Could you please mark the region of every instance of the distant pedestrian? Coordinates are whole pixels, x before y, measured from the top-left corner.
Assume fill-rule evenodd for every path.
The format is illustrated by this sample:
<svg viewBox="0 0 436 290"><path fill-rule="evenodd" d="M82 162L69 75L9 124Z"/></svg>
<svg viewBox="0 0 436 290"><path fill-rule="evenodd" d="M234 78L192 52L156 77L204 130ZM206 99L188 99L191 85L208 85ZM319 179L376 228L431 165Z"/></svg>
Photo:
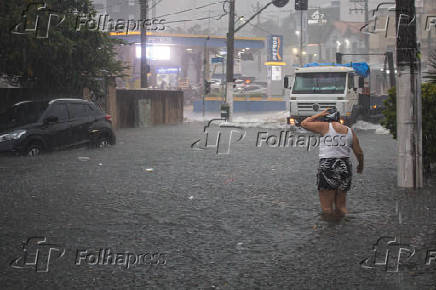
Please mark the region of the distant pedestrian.
<svg viewBox="0 0 436 290"><path fill-rule="evenodd" d="M357 173L363 173L364 159L363 152L359 144L358 137L352 129L340 123L340 114L334 109L327 109L311 117L306 118L301 124L302 127L313 132L321 134L319 149L319 165L317 177L317 182L321 207L324 214L330 214L335 213L342 216L348 212L346 208L346 193L351 188L352 173L351 151L353 151L359 163L357 167ZM333 202L335 205L335 210L333 210Z"/></svg>

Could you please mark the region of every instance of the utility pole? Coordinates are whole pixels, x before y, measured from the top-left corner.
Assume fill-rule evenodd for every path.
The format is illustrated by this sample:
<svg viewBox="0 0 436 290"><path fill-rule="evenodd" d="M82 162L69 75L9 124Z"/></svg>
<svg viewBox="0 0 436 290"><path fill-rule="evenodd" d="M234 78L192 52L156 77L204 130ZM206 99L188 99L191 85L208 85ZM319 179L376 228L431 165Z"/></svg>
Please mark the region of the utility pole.
<svg viewBox="0 0 436 290"><path fill-rule="evenodd" d="M203 96L202 101L203 99L202 106L202 115L204 120L205 114L205 98L207 94L209 94L210 89L209 76L209 55L207 45L207 41L209 40L209 36L208 36L204 43L203 60Z"/></svg>
<svg viewBox="0 0 436 290"><path fill-rule="evenodd" d="M421 116L422 112L421 103L419 72L420 67L418 58L419 52L417 43L416 28L416 21L415 0L396 0L396 16L397 38L396 42L397 48L397 58L398 78L396 91L397 95L397 125L398 147L398 155L397 182L399 187L410 188L420 188L423 186L422 165L422 123Z"/></svg>
<svg viewBox="0 0 436 290"><path fill-rule="evenodd" d="M234 37L235 31L234 27L235 17L235 0L229 0L230 6L228 29L227 40L227 60L226 83L226 101L229 106L229 120L231 123L233 116L233 101L234 69Z"/></svg>
<svg viewBox="0 0 436 290"><path fill-rule="evenodd" d="M364 23L367 24L369 23L368 8L368 0L365 0L364 3ZM364 52L368 54L370 53L369 40L369 36L368 34L364 34L364 38L365 49L366 51ZM370 57L369 55L365 57L368 63L370 58Z"/></svg>
<svg viewBox="0 0 436 290"><path fill-rule="evenodd" d="M141 88L146 88L148 87L147 78L147 62L146 47L147 41L146 37L147 25L146 27L147 20L146 22L147 16L147 0L141 0L140 3L140 16L141 22L140 20L141 26L140 31L141 37L141 59L140 72L141 84Z"/></svg>
<svg viewBox="0 0 436 290"><path fill-rule="evenodd" d="M226 84L226 103L225 107L229 106L228 107L228 119L231 123L233 116L233 97L234 75L234 35L252 20L260 13L268 7L273 4L277 7L281 8L287 4L290 0L274 0L266 4L263 8L258 11L247 20L242 25L235 29L235 0L228 0L229 6L229 18L227 38L227 61Z"/></svg>
<svg viewBox="0 0 436 290"><path fill-rule="evenodd" d="M262 70L262 55L260 51L258 54L258 71L259 75ZM260 15L261 14L258 14L257 19L257 26L260 27L261 22ZM257 11L260 11L260 4L258 0L257 3Z"/></svg>
<svg viewBox="0 0 436 290"><path fill-rule="evenodd" d="M303 67L303 10L307 10L308 8L308 0L295 0L295 11L296 11L300 10L300 49L299 53L300 59L300 66ZM304 20L306 21L305 25L307 25L307 19Z"/></svg>
<svg viewBox="0 0 436 290"><path fill-rule="evenodd" d="M300 67L303 67L303 10L300 10L300 48L299 52L300 58Z"/></svg>

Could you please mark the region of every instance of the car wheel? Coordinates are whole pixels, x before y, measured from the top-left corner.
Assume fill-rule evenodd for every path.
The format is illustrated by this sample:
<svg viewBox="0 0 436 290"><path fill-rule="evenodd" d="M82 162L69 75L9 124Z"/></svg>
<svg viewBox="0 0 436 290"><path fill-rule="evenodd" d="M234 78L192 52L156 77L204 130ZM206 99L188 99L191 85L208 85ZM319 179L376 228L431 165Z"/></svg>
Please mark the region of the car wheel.
<svg viewBox="0 0 436 290"><path fill-rule="evenodd" d="M111 143L111 138L107 135L106 134L101 136L97 139L96 146L98 148L104 148L108 147Z"/></svg>
<svg viewBox="0 0 436 290"><path fill-rule="evenodd" d="M37 142L33 142L26 148L25 152L24 152L26 156L33 157L39 156L43 151L43 147L41 143Z"/></svg>

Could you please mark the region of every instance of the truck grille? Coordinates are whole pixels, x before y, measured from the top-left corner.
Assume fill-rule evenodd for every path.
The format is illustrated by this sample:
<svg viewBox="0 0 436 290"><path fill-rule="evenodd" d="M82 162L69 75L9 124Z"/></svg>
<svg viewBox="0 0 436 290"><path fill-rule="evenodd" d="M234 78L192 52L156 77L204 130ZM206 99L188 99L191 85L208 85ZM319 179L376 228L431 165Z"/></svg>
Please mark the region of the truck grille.
<svg viewBox="0 0 436 290"><path fill-rule="evenodd" d="M316 103L314 102L299 102L298 104L297 102L298 110L301 111L313 111L313 105ZM336 106L336 103L334 102L330 102L328 103L324 102L321 102L317 103L319 106L319 110L317 111L322 111L327 108L331 107Z"/></svg>

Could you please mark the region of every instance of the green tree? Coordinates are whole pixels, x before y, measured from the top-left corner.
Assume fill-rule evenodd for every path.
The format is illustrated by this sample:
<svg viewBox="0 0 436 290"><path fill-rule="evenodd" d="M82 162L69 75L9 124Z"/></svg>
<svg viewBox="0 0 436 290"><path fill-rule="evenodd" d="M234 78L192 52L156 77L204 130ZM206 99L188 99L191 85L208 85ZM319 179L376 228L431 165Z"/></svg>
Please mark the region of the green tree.
<svg viewBox="0 0 436 290"><path fill-rule="evenodd" d="M424 83L422 86L422 132L423 160L424 168L427 173L430 173L430 164L436 162L436 146L433 145L436 140L436 126L435 122L436 110L436 83ZM395 88L389 89L389 97L384 101L385 107L383 113L385 117L381 124L390 131L394 139L397 139L396 101L396 92Z"/></svg>
<svg viewBox="0 0 436 290"><path fill-rule="evenodd" d="M430 69L424 77L424 78L428 79L428 82L432 83L436 83L436 50L433 50L433 51L430 56L428 62Z"/></svg>
<svg viewBox="0 0 436 290"><path fill-rule="evenodd" d="M37 88L47 90L58 90L81 93L82 88L87 87L96 90L99 86L102 78L116 76L123 76L123 72L127 67L121 62L116 59L116 45L123 43L121 41L110 38L108 34L97 30L92 31L82 27L80 31L76 31L78 15L85 15L90 18L97 15L90 0L46 0L47 7L61 17L53 17L47 38L37 38L34 33L17 35L11 32L17 24L23 23L22 13L24 12L30 25L35 21L35 7L26 12L28 5L35 1L24 0L26 1L0 1L0 77L5 78L10 82L24 87ZM46 13L40 20L39 25L43 27L47 25L49 17ZM64 14L66 19L60 25L55 26L61 19Z"/></svg>

